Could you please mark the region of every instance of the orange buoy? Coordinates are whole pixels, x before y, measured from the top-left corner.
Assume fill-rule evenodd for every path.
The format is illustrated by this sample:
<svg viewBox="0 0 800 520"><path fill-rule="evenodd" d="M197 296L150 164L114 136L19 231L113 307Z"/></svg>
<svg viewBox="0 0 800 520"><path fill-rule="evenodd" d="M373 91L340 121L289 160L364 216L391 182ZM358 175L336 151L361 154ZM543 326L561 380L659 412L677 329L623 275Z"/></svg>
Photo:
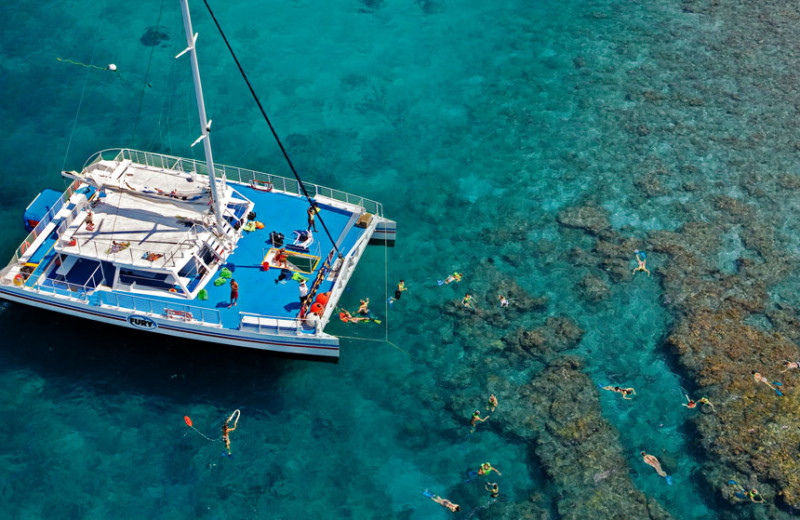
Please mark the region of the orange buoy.
<svg viewBox="0 0 800 520"><path fill-rule="evenodd" d="M330 296L330 292L326 292L328 293L321 293L316 296L315 301L317 303L318 303L323 306L326 305Z"/></svg>
<svg viewBox="0 0 800 520"><path fill-rule="evenodd" d="M318 303L315 303L311 305L310 310L311 313L321 313L323 309L322 305Z"/></svg>

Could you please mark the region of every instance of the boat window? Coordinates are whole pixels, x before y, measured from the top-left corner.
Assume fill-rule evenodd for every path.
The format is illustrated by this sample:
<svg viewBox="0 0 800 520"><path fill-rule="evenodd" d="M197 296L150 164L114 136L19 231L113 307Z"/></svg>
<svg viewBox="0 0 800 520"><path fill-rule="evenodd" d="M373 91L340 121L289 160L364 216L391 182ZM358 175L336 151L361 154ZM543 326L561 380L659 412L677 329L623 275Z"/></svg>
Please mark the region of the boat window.
<svg viewBox="0 0 800 520"><path fill-rule="evenodd" d="M119 281L123 284L129 285L135 282L137 285L144 286L169 289L174 286L170 273L159 273L128 269L121 269Z"/></svg>

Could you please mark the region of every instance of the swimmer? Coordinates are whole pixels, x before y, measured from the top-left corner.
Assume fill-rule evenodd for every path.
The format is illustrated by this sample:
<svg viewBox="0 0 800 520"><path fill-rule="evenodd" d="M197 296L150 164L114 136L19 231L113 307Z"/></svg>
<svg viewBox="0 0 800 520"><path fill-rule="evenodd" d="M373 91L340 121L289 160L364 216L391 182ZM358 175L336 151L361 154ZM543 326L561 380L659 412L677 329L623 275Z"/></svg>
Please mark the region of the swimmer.
<svg viewBox="0 0 800 520"><path fill-rule="evenodd" d="M370 318L356 317L352 316L350 312L345 309L340 309L340 319L345 322L348 323L348 322L357 323L361 321L366 321Z"/></svg>
<svg viewBox="0 0 800 520"><path fill-rule="evenodd" d="M636 395L635 389L631 387L627 388L623 388L618 386L614 386L608 385L610 386L604 386L600 389L611 391L617 393L621 393L624 399L629 400L631 399L630 395Z"/></svg>
<svg viewBox="0 0 800 520"><path fill-rule="evenodd" d="M649 277L651 275L650 271L646 267L646 254L642 251L641 253L638 249L635 250L636 258L638 265L635 269L634 267L632 274L634 274L638 271L646 272Z"/></svg>
<svg viewBox="0 0 800 520"><path fill-rule="evenodd" d="M474 429L474 428L478 422L482 422L486 421L490 417L481 418L480 415L480 411L476 410L472 415L470 422L470 426Z"/></svg>
<svg viewBox="0 0 800 520"><path fill-rule="evenodd" d="M225 422L222 427L222 440L224 441L228 456L232 456L231 451L229 433L235 431L238 423L239 417L239 412L237 409ZM235 417L233 416L237 416L234 422L233 428L229 428L229 422Z"/></svg>
<svg viewBox="0 0 800 520"><path fill-rule="evenodd" d="M509 303L509 300L504 297L503 295L499 295L499 307L508 307Z"/></svg>
<svg viewBox="0 0 800 520"><path fill-rule="evenodd" d="M360 300L360 305L357 311L358 314L369 317L371 315L370 311L368 307L369 303L369 298L364 299Z"/></svg>
<svg viewBox="0 0 800 520"><path fill-rule="evenodd" d="M639 452L643 457L643 461L647 464L654 468L659 476L664 477L668 477L661 467L660 463L656 457L652 455L647 454L643 451Z"/></svg>
<svg viewBox="0 0 800 520"><path fill-rule="evenodd" d="M401 279L397 285L397 288L395 292L395 300L399 300L400 299L403 292L407 290L406 286L405 288L404 280Z"/></svg>
<svg viewBox="0 0 800 520"><path fill-rule="evenodd" d="M777 388L772 385L774 384L781 384L773 381L771 385L770 381L766 378L756 371L751 371L752 374L755 381L763 383L775 391L779 395L783 395Z"/></svg>
<svg viewBox="0 0 800 520"><path fill-rule="evenodd" d="M492 413L496 408L498 404L498 401L494 394L491 394L488 400L488 405L487 405L489 413Z"/></svg>
<svg viewBox="0 0 800 520"><path fill-rule="evenodd" d="M487 482L485 484L485 489L490 492L490 497L493 498L498 498L499 494L499 488L497 483L493 483Z"/></svg>
<svg viewBox="0 0 800 520"><path fill-rule="evenodd" d="M435 502L449 509L454 513L456 512L460 512L460 506L451 502L447 499L444 499L437 495L433 495L429 497Z"/></svg>
<svg viewBox="0 0 800 520"><path fill-rule="evenodd" d="M478 475L488 475L492 472L490 471L495 471L498 475L502 475L502 473L491 465L489 462L484 462L481 466L478 471Z"/></svg>
<svg viewBox="0 0 800 520"><path fill-rule="evenodd" d="M735 486L739 489L733 492L736 498L743 499L748 498L754 503L763 503L764 501L763 497L760 494L757 489L753 488L749 489L749 490L734 480L732 479L728 481L728 484Z"/></svg>
<svg viewBox="0 0 800 520"><path fill-rule="evenodd" d="M459 272L454 272L454 273L450 275L444 280L444 284L449 284L453 282L460 282L462 278L462 274L458 273Z"/></svg>
<svg viewBox="0 0 800 520"><path fill-rule="evenodd" d="M462 300L462 304L465 308L474 309L472 305L473 298L468 292Z"/></svg>
<svg viewBox="0 0 800 520"><path fill-rule="evenodd" d="M698 404L702 404L710 406L711 410L715 412L715 409L713 405L706 397L701 397L697 402Z"/></svg>
<svg viewBox="0 0 800 520"><path fill-rule="evenodd" d="M780 373L784 373L792 369L800 369L800 362L791 362L787 360L783 360L781 363L783 364L784 368L784 370Z"/></svg>
<svg viewBox="0 0 800 520"><path fill-rule="evenodd" d="M687 404L682 404L682 406L684 406L690 409L692 409L696 408L697 404L694 400L690 399L688 395L684 394L688 402Z"/></svg>
<svg viewBox="0 0 800 520"><path fill-rule="evenodd" d="M757 489L753 488L752 488L747 492L747 496L750 498L751 502L758 503L763 503L764 501L763 497L760 494Z"/></svg>

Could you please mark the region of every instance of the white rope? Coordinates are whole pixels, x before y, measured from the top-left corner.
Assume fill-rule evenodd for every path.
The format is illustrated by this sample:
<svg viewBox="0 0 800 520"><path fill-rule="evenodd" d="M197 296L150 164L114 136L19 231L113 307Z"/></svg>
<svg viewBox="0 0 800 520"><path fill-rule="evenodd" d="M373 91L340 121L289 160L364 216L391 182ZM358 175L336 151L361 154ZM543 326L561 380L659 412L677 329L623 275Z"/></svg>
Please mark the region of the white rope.
<svg viewBox="0 0 800 520"><path fill-rule="evenodd" d="M78 118L88 85L89 78L92 72L92 68L89 68L86 77L77 110L74 118L73 123L64 157L62 164L61 171L64 171L69 152L73 138ZM95 39L95 44L90 61L90 64L94 60L98 39Z"/></svg>

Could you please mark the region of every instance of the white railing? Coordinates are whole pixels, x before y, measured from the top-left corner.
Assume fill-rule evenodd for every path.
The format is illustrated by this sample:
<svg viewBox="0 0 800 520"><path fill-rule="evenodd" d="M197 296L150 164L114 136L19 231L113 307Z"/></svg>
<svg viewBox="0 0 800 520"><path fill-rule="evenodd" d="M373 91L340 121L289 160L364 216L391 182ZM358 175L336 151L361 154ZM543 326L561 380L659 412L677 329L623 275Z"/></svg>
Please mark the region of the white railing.
<svg viewBox="0 0 800 520"><path fill-rule="evenodd" d="M46 267L36 278L33 286L37 292L51 294L55 296L64 296L78 299L85 302L88 301L89 294L96 289L97 286L102 283L103 277L100 264L89 277L85 283L81 285L64 281L60 281L51 279L47 279L48 285L44 286L39 283L43 275L50 267Z"/></svg>
<svg viewBox="0 0 800 520"><path fill-rule="evenodd" d="M372 219L372 221L367 229L359 238L346 256L342 258L337 270L333 271L336 260L333 260L332 271L334 275L334 284L323 314L320 321L320 327L324 328L330 320L335 307L344 291L359 259L368 245L370 237L372 236L378 223L378 219Z"/></svg>
<svg viewBox="0 0 800 520"><path fill-rule="evenodd" d="M302 328L302 324L299 320L282 316L263 315L254 313L244 312L240 312L239 329L245 331L256 332L260 334L297 335L299 335ZM313 330L308 331L313 333Z"/></svg>
<svg viewBox="0 0 800 520"><path fill-rule="evenodd" d="M175 302L169 302L128 295L122 295L112 292L103 291L95 293L97 297L96 305L123 310L127 310L147 315L183 322L222 327L221 315L218 310L182 304Z"/></svg>
<svg viewBox="0 0 800 520"><path fill-rule="evenodd" d="M103 252L94 240L90 240L87 245L86 240L69 235L68 231L77 216L88 207L88 202L75 207L64 219L57 232L58 240L67 242L66 247L76 247L79 255L89 256L108 261L127 261L134 266L137 260L149 261L152 268L178 267L176 260L184 258L183 249L195 249L195 243L199 235L198 231L199 227L196 223L185 233L184 238L168 251L164 253L155 253L147 249L132 248L129 243L122 241L117 242L116 246L110 243Z"/></svg>
<svg viewBox="0 0 800 520"><path fill-rule="evenodd" d="M128 149L115 149L98 152L89 158L83 168L97 161L99 156L104 153L115 153L114 160L120 160L127 159L156 169L178 171L208 175L208 169L204 161L165 155ZM244 168L214 164L216 177L225 180L235 181L246 185L254 181L271 184L274 191L299 195L304 195L297 180L256 171ZM311 183L303 182L306 189L312 197L319 195L360 207L364 208L365 211L379 216L383 215L382 205L378 202L345 192Z"/></svg>
<svg viewBox="0 0 800 520"><path fill-rule="evenodd" d="M57 202L53 206L44 216L34 228L22 242L20 246L16 249L14 254L9 264L17 264L21 258L65 204L76 190L80 183L78 180L74 180L68 187Z"/></svg>

